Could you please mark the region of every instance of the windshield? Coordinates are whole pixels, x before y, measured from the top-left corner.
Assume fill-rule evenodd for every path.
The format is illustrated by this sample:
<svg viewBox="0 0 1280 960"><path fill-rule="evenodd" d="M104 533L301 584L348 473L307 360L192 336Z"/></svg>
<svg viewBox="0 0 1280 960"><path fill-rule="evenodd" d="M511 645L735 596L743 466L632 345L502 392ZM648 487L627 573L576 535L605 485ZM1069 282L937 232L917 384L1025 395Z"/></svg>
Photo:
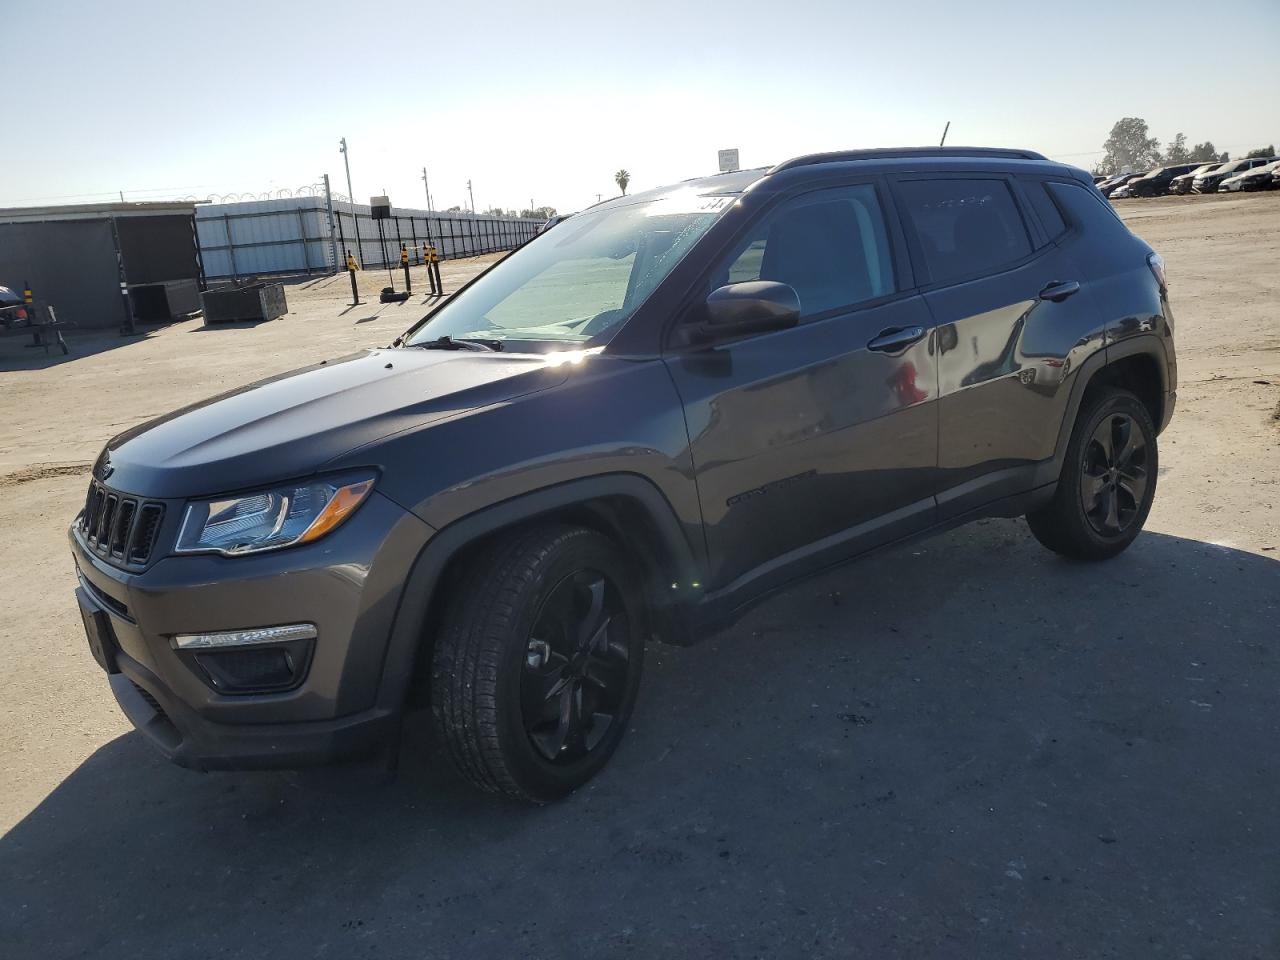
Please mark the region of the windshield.
<svg viewBox="0 0 1280 960"><path fill-rule="evenodd" d="M577 214L520 248L440 309L406 341L409 346L425 344L446 336L452 340L513 341L506 349L545 351L590 341L605 343L625 322L736 197L722 195L700 196L692 191L679 191L664 197Z"/></svg>

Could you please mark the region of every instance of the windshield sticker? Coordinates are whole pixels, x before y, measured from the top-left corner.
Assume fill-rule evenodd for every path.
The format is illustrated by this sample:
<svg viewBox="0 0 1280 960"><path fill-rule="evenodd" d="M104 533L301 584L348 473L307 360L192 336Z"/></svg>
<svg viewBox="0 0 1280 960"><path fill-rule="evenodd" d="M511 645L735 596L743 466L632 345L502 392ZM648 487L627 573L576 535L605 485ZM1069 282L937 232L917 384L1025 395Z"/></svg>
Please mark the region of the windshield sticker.
<svg viewBox="0 0 1280 960"><path fill-rule="evenodd" d="M649 204L645 212L647 216L669 216L675 214L713 214L721 212L737 201L738 195L700 195L690 189L664 197Z"/></svg>

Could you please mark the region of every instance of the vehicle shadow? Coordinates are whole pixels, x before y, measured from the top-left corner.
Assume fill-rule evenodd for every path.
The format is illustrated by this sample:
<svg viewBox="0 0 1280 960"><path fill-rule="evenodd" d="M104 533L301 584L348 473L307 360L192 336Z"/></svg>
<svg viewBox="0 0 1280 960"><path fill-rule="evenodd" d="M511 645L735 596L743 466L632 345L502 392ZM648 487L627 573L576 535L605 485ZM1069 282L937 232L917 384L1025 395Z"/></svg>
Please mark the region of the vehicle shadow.
<svg viewBox="0 0 1280 960"><path fill-rule="evenodd" d="M417 734L408 737L394 780L354 767L304 772L200 775L166 765L133 733L101 747L0 841L0 952L7 956L438 956L848 956L851 950L874 957L1274 955L1280 939L1280 818L1276 818L1280 600L1280 562L1203 542L1146 532L1126 554L1104 565L1070 565L1039 548L1020 521L990 520L833 571L764 603L731 631L689 649L651 647L634 726L617 757L593 783L559 804L532 809L471 792Z"/></svg>

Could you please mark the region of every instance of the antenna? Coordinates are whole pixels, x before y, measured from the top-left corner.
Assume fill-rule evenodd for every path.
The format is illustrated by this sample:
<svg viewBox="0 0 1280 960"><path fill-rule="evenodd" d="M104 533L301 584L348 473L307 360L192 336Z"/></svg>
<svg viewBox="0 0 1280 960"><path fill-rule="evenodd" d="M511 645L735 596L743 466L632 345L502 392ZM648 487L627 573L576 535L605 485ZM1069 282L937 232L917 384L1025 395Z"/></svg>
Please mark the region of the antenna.
<svg viewBox="0 0 1280 960"><path fill-rule="evenodd" d="M940 148L944 146L948 131L949 131L950 122L949 119L946 123L939 146Z"/></svg>

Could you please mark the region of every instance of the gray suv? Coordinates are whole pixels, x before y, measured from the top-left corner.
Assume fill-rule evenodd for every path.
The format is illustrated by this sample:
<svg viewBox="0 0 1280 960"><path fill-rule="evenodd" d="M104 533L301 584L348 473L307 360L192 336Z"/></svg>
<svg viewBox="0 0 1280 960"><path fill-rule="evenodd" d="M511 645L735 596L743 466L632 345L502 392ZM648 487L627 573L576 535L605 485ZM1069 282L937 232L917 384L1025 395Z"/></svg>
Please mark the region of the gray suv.
<svg viewBox="0 0 1280 960"><path fill-rule="evenodd" d="M371 350L254 384L132 429L109 442L96 463L84 509L69 530L88 641L127 717L175 763L202 769L294 765L395 749L404 722L430 722L458 770L476 786L538 803L557 798L597 773L620 743L635 701L648 639L686 644L724 626L774 589L881 547L984 517L1024 515L1041 543L1072 560L1103 560L1125 549L1144 525L1157 485L1157 437L1174 410L1176 371L1163 261L1123 225L1084 172L1025 151L950 148L862 151L800 157L773 167L700 179L595 206L528 242L386 348Z"/></svg>

